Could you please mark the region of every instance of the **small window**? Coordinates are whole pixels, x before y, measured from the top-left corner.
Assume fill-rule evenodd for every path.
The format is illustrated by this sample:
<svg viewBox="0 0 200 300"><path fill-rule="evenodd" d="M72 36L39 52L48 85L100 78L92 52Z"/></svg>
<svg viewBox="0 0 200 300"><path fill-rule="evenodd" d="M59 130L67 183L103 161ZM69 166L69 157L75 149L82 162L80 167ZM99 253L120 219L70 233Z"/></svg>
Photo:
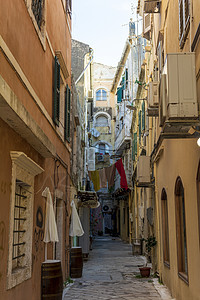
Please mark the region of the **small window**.
<svg viewBox="0 0 200 300"><path fill-rule="evenodd" d="M169 247L169 234L168 217L168 208L167 195L165 189L162 190L161 199L162 219L162 223L163 241L163 254L164 262L168 267L170 264Z"/></svg>
<svg viewBox="0 0 200 300"><path fill-rule="evenodd" d="M184 280L188 282L188 270L187 249L186 228L185 202L184 194L184 190L182 182L180 178L181 177L178 177L176 182L175 189L175 199L176 219L176 225L177 245L177 249L178 269L178 273L180 277Z"/></svg>
<svg viewBox="0 0 200 300"><path fill-rule="evenodd" d="M190 23L189 6L189 0L179 0L179 34L180 48L182 49L184 46L189 30Z"/></svg>
<svg viewBox="0 0 200 300"><path fill-rule="evenodd" d="M96 94L96 101L107 101L107 92L105 90L101 89L97 91Z"/></svg>
<svg viewBox="0 0 200 300"><path fill-rule="evenodd" d="M33 13L38 26L41 31L42 22L43 18L43 14L44 0L32 0L31 7Z"/></svg>

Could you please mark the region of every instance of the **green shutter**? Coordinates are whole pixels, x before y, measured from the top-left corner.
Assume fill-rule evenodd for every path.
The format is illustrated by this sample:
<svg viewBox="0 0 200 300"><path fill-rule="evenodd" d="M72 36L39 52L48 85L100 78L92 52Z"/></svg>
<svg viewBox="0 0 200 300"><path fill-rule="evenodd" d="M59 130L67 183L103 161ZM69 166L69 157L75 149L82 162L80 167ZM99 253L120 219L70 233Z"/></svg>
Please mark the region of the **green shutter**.
<svg viewBox="0 0 200 300"><path fill-rule="evenodd" d="M65 140L70 141L70 113L71 97L71 91L68 86L67 84L65 92L65 117L64 132Z"/></svg>
<svg viewBox="0 0 200 300"><path fill-rule="evenodd" d="M143 100L142 107L142 129L144 132L145 128L145 103Z"/></svg>
<svg viewBox="0 0 200 300"><path fill-rule="evenodd" d="M56 125L59 126L60 108L60 65L57 57L55 55L54 77L54 91L53 108L53 120Z"/></svg>
<svg viewBox="0 0 200 300"><path fill-rule="evenodd" d="M121 103L122 101L122 90L123 92L122 87L119 88L117 88L117 103Z"/></svg>
<svg viewBox="0 0 200 300"><path fill-rule="evenodd" d="M126 68L125 73L126 87L128 86L128 68Z"/></svg>
<svg viewBox="0 0 200 300"><path fill-rule="evenodd" d="M139 133L139 141L141 138L141 109L138 114L138 119Z"/></svg>
<svg viewBox="0 0 200 300"><path fill-rule="evenodd" d="M133 140L134 144L134 148L133 146L134 152L133 150L134 154L134 159L135 161L135 156L137 156L137 132L135 132L134 135L134 142Z"/></svg>

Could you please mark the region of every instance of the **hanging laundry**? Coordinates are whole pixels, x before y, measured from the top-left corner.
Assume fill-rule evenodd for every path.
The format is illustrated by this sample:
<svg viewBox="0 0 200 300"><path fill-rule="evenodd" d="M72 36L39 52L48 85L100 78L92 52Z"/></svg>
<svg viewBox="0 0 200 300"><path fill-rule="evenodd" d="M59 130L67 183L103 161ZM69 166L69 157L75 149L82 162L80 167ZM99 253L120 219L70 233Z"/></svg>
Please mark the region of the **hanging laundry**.
<svg viewBox="0 0 200 300"><path fill-rule="evenodd" d="M94 190L97 191L100 189L100 184L99 171L97 170L95 171L89 171L88 174L90 179L93 183L94 187Z"/></svg>
<svg viewBox="0 0 200 300"><path fill-rule="evenodd" d="M121 188L123 188L127 190L128 188L128 186L125 172L124 167L122 161L122 159L119 159L115 164L116 167L121 177L120 182Z"/></svg>
<svg viewBox="0 0 200 300"><path fill-rule="evenodd" d="M106 188L107 186L107 180L105 170L105 168L99 170L100 184L100 188Z"/></svg>
<svg viewBox="0 0 200 300"><path fill-rule="evenodd" d="M108 182L108 188L111 188L114 184L115 177L116 173L116 168L115 164L111 165L110 167L106 167L105 170L106 177Z"/></svg>

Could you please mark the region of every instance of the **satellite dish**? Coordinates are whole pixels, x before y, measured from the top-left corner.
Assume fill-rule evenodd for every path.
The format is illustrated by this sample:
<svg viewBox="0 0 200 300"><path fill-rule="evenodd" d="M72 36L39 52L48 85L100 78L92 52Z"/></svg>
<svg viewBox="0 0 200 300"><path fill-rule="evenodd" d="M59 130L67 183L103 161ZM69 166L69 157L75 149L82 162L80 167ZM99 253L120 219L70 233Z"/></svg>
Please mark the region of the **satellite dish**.
<svg viewBox="0 0 200 300"><path fill-rule="evenodd" d="M96 129L94 128L93 127L90 131L93 136L96 137L96 138L100 136L100 132Z"/></svg>

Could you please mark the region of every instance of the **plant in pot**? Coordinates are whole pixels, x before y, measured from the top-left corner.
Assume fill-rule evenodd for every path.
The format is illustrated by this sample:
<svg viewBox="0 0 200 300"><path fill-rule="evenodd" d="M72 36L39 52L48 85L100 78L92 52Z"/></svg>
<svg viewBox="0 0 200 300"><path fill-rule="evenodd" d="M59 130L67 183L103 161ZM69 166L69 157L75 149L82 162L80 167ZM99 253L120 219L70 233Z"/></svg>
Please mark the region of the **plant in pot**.
<svg viewBox="0 0 200 300"><path fill-rule="evenodd" d="M151 256L151 249L156 246L157 242L155 237L154 236L150 236L146 239L144 239L142 240L146 242L146 249L149 260L150 260ZM148 267L146 262L145 266L138 268L140 269L140 273L142 277L149 277L150 275L150 273L151 267Z"/></svg>

